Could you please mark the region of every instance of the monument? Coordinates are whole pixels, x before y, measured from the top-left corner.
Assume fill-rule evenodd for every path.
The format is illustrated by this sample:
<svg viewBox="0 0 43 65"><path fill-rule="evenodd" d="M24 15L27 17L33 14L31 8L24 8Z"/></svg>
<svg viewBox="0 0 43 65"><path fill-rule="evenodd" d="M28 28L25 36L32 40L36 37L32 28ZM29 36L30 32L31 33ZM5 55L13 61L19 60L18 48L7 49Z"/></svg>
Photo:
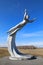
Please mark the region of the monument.
<svg viewBox="0 0 43 65"><path fill-rule="evenodd" d="M24 53L19 52L19 51L16 46L16 41L15 43L16 35L17 31L21 30L27 23L31 23L36 20L35 19L35 18L31 20L27 19L29 18L29 16L26 10L25 9L24 17L22 21L23 22L21 22L12 28L8 31L9 35L8 36L8 50L11 56L10 55L9 59L14 60L18 60L27 59L32 57L32 55L22 54Z"/></svg>

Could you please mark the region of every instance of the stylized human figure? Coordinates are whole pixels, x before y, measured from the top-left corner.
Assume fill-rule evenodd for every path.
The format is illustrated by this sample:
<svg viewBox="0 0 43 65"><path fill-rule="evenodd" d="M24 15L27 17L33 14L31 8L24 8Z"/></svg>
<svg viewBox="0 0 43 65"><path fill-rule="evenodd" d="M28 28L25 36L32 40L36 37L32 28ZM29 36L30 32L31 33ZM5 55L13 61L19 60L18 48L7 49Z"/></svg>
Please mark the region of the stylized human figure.
<svg viewBox="0 0 43 65"><path fill-rule="evenodd" d="M17 59L18 58L18 59L27 58L28 56L26 56L26 55L18 51L17 47L16 47L15 39L16 39L16 33L17 33L17 31L18 31L23 28L27 23L32 23L33 21L35 21L35 18L31 20L28 19L29 17L25 9L24 18L23 18L23 21L16 25L15 27L12 28L8 32L9 33L9 36L8 36L8 50L11 56L11 57L9 57L10 59L14 60L15 58ZM30 57L30 56L29 57Z"/></svg>

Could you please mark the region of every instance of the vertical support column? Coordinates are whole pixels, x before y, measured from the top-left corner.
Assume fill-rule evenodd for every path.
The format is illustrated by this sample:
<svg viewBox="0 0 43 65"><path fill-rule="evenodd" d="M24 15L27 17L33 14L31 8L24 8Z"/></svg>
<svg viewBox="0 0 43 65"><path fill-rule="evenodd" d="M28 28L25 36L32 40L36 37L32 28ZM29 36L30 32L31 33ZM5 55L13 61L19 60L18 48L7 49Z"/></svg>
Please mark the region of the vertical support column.
<svg viewBox="0 0 43 65"><path fill-rule="evenodd" d="M8 38L8 50L12 58L13 57L14 57L13 51L13 47L12 40L13 37L9 35Z"/></svg>

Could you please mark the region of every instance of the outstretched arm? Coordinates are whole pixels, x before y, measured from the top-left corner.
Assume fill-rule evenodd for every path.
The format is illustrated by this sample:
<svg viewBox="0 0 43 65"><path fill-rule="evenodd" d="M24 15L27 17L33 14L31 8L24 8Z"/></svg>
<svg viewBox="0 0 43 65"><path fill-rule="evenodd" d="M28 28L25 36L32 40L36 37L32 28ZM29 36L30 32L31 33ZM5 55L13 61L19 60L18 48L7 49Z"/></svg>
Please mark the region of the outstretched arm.
<svg viewBox="0 0 43 65"><path fill-rule="evenodd" d="M35 21L37 19L35 18L31 19L33 20L28 20L29 23L31 23Z"/></svg>

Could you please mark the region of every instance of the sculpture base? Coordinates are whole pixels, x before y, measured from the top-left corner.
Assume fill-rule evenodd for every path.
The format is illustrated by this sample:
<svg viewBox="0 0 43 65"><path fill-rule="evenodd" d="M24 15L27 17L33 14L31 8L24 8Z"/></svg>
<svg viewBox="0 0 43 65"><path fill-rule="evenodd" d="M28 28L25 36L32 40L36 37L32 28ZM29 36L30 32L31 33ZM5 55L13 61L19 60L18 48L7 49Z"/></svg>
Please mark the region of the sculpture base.
<svg viewBox="0 0 43 65"><path fill-rule="evenodd" d="M17 57L11 57L10 55L9 59L12 60L28 60L32 58L33 58L33 56L29 55L25 56ZM35 59L36 57L34 55Z"/></svg>

